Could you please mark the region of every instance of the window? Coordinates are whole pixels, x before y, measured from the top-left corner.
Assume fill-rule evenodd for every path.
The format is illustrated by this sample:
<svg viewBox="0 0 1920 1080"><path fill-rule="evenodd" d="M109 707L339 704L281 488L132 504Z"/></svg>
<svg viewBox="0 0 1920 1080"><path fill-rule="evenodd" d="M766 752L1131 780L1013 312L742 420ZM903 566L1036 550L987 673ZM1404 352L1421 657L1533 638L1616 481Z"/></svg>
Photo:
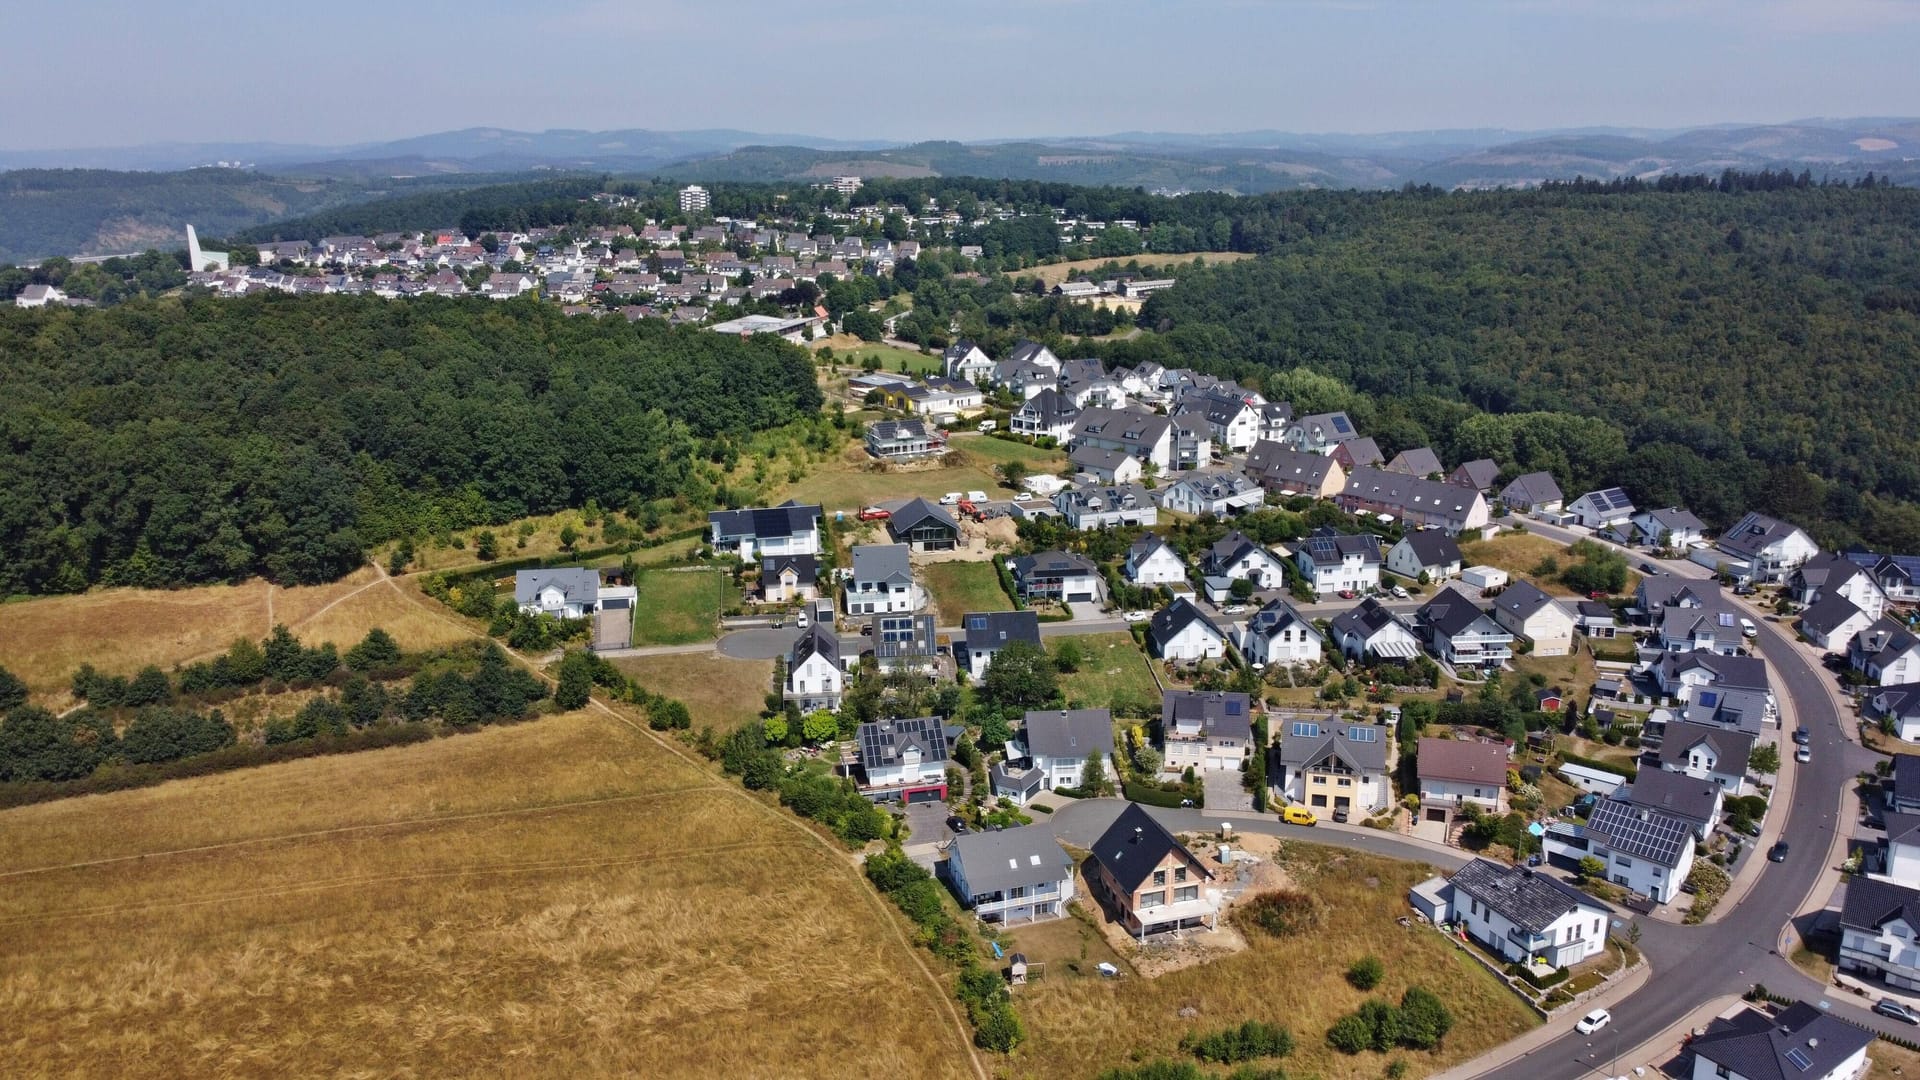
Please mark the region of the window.
<svg viewBox="0 0 1920 1080"><path fill-rule="evenodd" d="M1176 868L1174 872L1174 881L1179 882L1188 880L1188 869L1184 866Z"/></svg>
<svg viewBox="0 0 1920 1080"><path fill-rule="evenodd" d="M1622 868L1630 869L1634 865L1631 859L1625 856L1615 855L1615 865Z"/></svg>
<svg viewBox="0 0 1920 1080"><path fill-rule="evenodd" d="M1175 889L1173 896L1174 902L1178 903L1197 899L1197 886L1191 885Z"/></svg>
<svg viewBox="0 0 1920 1080"><path fill-rule="evenodd" d="M1166 894L1164 890L1140 893L1137 907L1142 909L1163 906L1166 901Z"/></svg>
<svg viewBox="0 0 1920 1080"><path fill-rule="evenodd" d="M1163 869L1154 871L1152 878L1152 883L1157 886L1166 884L1167 872Z"/></svg>

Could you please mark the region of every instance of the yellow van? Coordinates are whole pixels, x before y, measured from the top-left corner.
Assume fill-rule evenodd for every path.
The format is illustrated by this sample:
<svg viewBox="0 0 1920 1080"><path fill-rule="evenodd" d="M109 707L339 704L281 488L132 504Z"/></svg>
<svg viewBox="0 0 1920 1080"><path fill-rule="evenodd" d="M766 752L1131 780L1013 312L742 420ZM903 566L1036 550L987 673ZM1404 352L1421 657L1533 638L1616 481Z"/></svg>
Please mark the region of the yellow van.
<svg viewBox="0 0 1920 1080"><path fill-rule="evenodd" d="M1281 812L1282 819L1289 824L1308 826L1316 825L1318 819L1311 810L1303 806L1295 805L1287 805Z"/></svg>

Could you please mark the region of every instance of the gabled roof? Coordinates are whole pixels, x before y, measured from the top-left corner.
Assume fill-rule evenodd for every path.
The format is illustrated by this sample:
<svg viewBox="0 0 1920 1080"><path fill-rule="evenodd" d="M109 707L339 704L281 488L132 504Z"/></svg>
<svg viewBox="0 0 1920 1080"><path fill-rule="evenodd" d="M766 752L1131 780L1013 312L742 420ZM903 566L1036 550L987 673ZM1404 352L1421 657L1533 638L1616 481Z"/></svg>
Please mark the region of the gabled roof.
<svg viewBox="0 0 1920 1080"><path fill-rule="evenodd" d="M1525 621L1549 606L1571 616L1570 612L1554 598L1527 581L1521 580L1513 583L1497 596L1494 601L1495 608Z"/></svg>
<svg viewBox="0 0 1920 1080"><path fill-rule="evenodd" d="M1367 597L1352 608L1333 619L1329 628L1336 637L1354 636L1371 645L1375 636L1390 627L1397 626L1412 636L1412 631L1399 616L1390 610L1375 597Z"/></svg>
<svg viewBox="0 0 1920 1080"><path fill-rule="evenodd" d="M1059 759L1083 759L1092 754L1111 754L1114 748L1111 711L1107 709L1078 709L1074 710L1038 710L1025 713L1023 741L1031 755Z"/></svg>
<svg viewBox="0 0 1920 1080"><path fill-rule="evenodd" d="M1451 587L1444 587L1417 611L1417 619L1449 638L1469 633L1511 636L1471 599L1460 591Z"/></svg>
<svg viewBox="0 0 1920 1080"><path fill-rule="evenodd" d="M1588 834L1604 837L1608 846L1622 854L1651 860L1664 867L1673 868L1679 864L1683 855L1695 842L1694 821L1660 809L1637 805L1622 798L1617 791L1614 797L1599 800L1595 805L1584 828Z"/></svg>
<svg viewBox="0 0 1920 1080"><path fill-rule="evenodd" d="M1722 533L1715 545L1723 551L1747 559L1758 558L1766 548L1787 538L1796 532L1802 532L1796 526L1757 512L1749 512L1731 528Z"/></svg>
<svg viewBox="0 0 1920 1080"><path fill-rule="evenodd" d="M1546 874L1537 874L1529 868L1505 865L1477 857L1459 869L1449 881L1456 891L1478 900L1516 926L1532 934L1542 933L1563 917L1579 908L1586 908L1604 915L1612 910L1596 899Z"/></svg>
<svg viewBox="0 0 1920 1080"><path fill-rule="evenodd" d="M874 628L873 637L876 660L907 659L920 660L934 657L938 651L937 630L932 615L877 614L872 617Z"/></svg>
<svg viewBox="0 0 1920 1080"><path fill-rule="evenodd" d="M1920 932L1920 891L1862 875L1848 880L1841 918L1841 925L1874 932L1895 919L1903 920L1913 929Z"/></svg>
<svg viewBox="0 0 1920 1080"><path fill-rule="evenodd" d="M868 769L898 764L909 749L918 748L923 764L948 760L948 752L944 724L936 717L916 718L879 721L860 725L857 734L861 763Z"/></svg>
<svg viewBox="0 0 1920 1080"><path fill-rule="evenodd" d="M1504 744L1444 738L1424 737L1417 744L1417 774L1422 779L1487 785L1496 788L1505 788L1508 754Z"/></svg>
<svg viewBox="0 0 1920 1080"><path fill-rule="evenodd" d="M1154 554L1158 549L1164 549L1178 560L1180 556L1160 535L1148 532L1140 536L1129 546L1125 561L1130 565L1138 565Z"/></svg>
<svg viewBox="0 0 1920 1080"><path fill-rule="evenodd" d="M1124 465L1137 459L1123 450L1102 448L1086 443L1075 448L1069 455L1069 461L1084 472L1099 474L1113 474Z"/></svg>
<svg viewBox="0 0 1920 1080"><path fill-rule="evenodd" d="M1575 500L1576 503L1584 501L1596 511L1605 515L1631 515L1635 509L1632 502L1622 488L1615 487L1587 492Z"/></svg>
<svg viewBox="0 0 1920 1080"><path fill-rule="evenodd" d="M804 505L790 501L775 507L709 512L709 525L717 527L720 538L750 536L760 539L790 537L811 531L817 527L823 511L819 505Z"/></svg>
<svg viewBox="0 0 1920 1080"><path fill-rule="evenodd" d="M1920 646L1920 639L1891 618L1884 616L1872 625L1856 634L1850 645L1850 652L1856 652L1862 655L1869 661L1884 667L1900 656Z"/></svg>
<svg viewBox="0 0 1920 1080"><path fill-rule="evenodd" d="M893 582L912 581L910 550L905 544L873 544L869 545L856 545L851 549L850 558L853 581Z"/></svg>
<svg viewBox="0 0 1920 1080"><path fill-rule="evenodd" d="M1906 801L1920 800L1920 754L1906 753L1897 753L1892 756L1892 777L1894 794L1899 798ZM1920 684L1905 684L1902 688L1911 688L1920 691Z"/></svg>
<svg viewBox="0 0 1920 1080"><path fill-rule="evenodd" d="M1279 559L1273 553L1238 530L1234 530L1209 547L1203 558L1203 566L1210 572L1227 566L1256 553L1274 561Z"/></svg>
<svg viewBox="0 0 1920 1080"><path fill-rule="evenodd" d="M837 668L842 667L839 640L830 623L825 621L816 621L795 643L789 662L789 671L797 669L810 658L818 656L827 661Z"/></svg>
<svg viewBox="0 0 1920 1080"><path fill-rule="evenodd" d="M1411 476L1424 478L1432 475L1444 473L1444 468L1438 456L1430 447L1417 447L1403 450L1384 466L1385 471L1401 473Z"/></svg>
<svg viewBox="0 0 1920 1080"><path fill-rule="evenodd" d="M1920 815L1895 811L1888 811L1883 814L1885 838L1887 845L1920 846ZM1920 924L1916 924L1916 929L1920 929Z"/></svg>
<svg viewBox="0 0 1920 1080"><path fill-rule="evenodd" d="M1250 740L1252 735L1250 695L1237 692L1169 690L1163 692L1162 733L1171 733L1177 725L1196 724L1204 735Z"/></svg>
<svg viewBox="0 0 1920 1080"><path fill-rule="evenodd" d="M1212 872L1186 849L1138 803L1129 803L1093 847L1091 856L1110 876L1123 894L1132 895L1169 856L1176 854L1186 861L1204 879L1214 878Z"/></svg>
<svg viewBox="0 0 1920 1080"><path fill-rule="evenodd" d="M1712 822L1722 791L1716 782L1662 769L1641 769L1628 789L1627 800L1634 805L1663 811L1700 823Z"/></svg>
<svg viewBox="0 0 1920 1080"><path fill-rule="evenodd" d="M1526 505L1536 505L1544 503L1562 501L1563 495L1552 475L1547 472L1541 471L1522 475L1510 482L1501 492L1501 499L1507 502Z"/></svg>
<svg viewBox="0 0 1920 1080"><path fill-rule="evenodd" d="M1309 436L1317 434L1322 441L1328 443L1346 442L1359 438L1358 433L1347 414L1343 411L1305 415L1294 419L1293 424Z"/></svg>
<svg viewBox="0 0 1920 1080"><path fill-rule="evenodd" d="M1334 453L1355 467L1373 466L1380 464L1385 458L1373 437L1361 437L1347 440L1339 444Z"/></svg>
<svg viewBox="0 0 1920 1080"><path fill-rule="evenodd" d="M1041 578L1097 575L1099 571L1098 566L1085 557L1078 554L1056 550L1050 550L1011 559L1008 566L1014 574L1023 581L1037 576Z"/></svg>
<svg viewBox="0 0 1920 1080"><path fill-rule="evenodd" d="M1014 414L1044 427L1053 428L1073 421L1080 413L1071 400L1052 388L1046 388L1027 400L1017 409Z"/></svg>
<svg viewBox="0 0 1920 1080"><path fill-rule="evenodd" d="M1241 473L1219 470L1206 470L1192 473L1173 484L1169 490L1180 488L1190 488L1196 497L1207 500L1228 498L1255 490L1257 486L1252 479Z"/></svg>
<svg viewBox="0 0 1920 1080"><path fill-rule="evenodd" d="M1273 736L1279 740L1281 761L1284 766L1308 766L1333 757L1360 774L1377 774L1387 767L1387 743L1385 729L1376 725L1350 724L1331 716L1323 721L1293 719L1275 725Z"/></svg>
<svg viewBox="0 0 1920 1080"><path fill-rule="evenodd" d="M1406 534L1400 542L1409 548L1422 567L1442 566L1462 561L1462 555L1454 539L1438 529L1423 529Z"/></svg>
<svg viewBox="0 0 1920 1080"><path fill-rule="evenodd" d="M767 556L762 559L761 570L763 582L776 578L787 569L793 569L798 584L805 585L815 583L817 576L819 559L815 555L786 554L775 556Z"/></svg>
<svg viewBox="0 0 1920 1080"><path fill-rule="evenodd" d="M1659 662L1659 672L1663 679L1669 681L1688 671L1699 670L1709 674L1714 685L1725 688L1751 689L1764 691L1769 688L1766 663L1761 658L1746 656L1728 656L1704 650L1663 654Z"/></svg>
<svg viewBox="0 0 1920 1080"><path fill-rule="evenodd" d="M1076 440L1095 438L1105 441L1117 442L1133 451L1153 447L1166 438L1172 426L1172 420L1164 415L1127 409L1088 408L1081 412L1072 432L1072 437Z"/></svg>
<svg viewBox="0 0 1920 1080"><path fill-rule="evenodd" d="M1456 468L1448 478L1449 482L1458 483L1484 492L1490 488L1498 478L1499 465L1491 459L1483 458L1466 462Z"/></svg>
<svg viewBox="0 0 1920 1080"><path fill-rule="evenodd" d="M888 527L891 534L897 538L904 536L915 529L929 523L941 526L957 534L960 528L958 522L942 508L921 497L916 497L891 515L888 521Z"/></svg>
<svg viewBox="0 0 1920 1080"><path fill-rule="evenodd" d="M1698 533L1704 531L1705 525L1700 519L1689 511L1678 507L1669 507L1642 512L1639 516L1642 516L1656 528L1676 533Z"/></svg>
<svg viewBox="0 0 1920 1080"><path fill-rule="evenodd" d="M1378 539L1371 533L1343 534L1323 526L1312 533L1296 548L1296 552L1305 551L1315 564L1330 565L1342 562L1346 556L1358 556L1365 563L1379 563L1381 556Z"/></svg>
<svg viewBox="0 0 1920 1080"><path fill-rule="evenodd" d="M1750 1080L1823 1080L1843 1063L1870 1045L1876 1036L1873 1031L1846 1022L1800 1001L1771 1018L1747 1008L1730 1019L1713 1019L1705 1033L1692 1039L1688 1047L1695 1055Z"/></svg>
<svg viewBox="0 0 1920 1080"><path fill-rule="evenodd" d="M992 612L967 613L963 618L962 627L967 650L996 650L1014 641L1025 641L1036 646L1041 644L1037 613L1030 611L1000 611Z"/></svg>
<svg viewBox="0 0 1920 1080"><path fill-rule="evenodd" d="M928 424L920 420L902 420L880 421L869 424L868 435L879 442L891 442L901 440L915 441L931 439L932 433Z"/></svg>
<svg viewBox="0 0 1920 1080"><path fill-rule="evenodd" d="M1316 638L1322 637L1319 630L1286 599L1277 598L1270 601L1249 619L1246 629L1248 635L1258 637L1269 637L1291 626L1299 626Z"/></svg>
<svg viewBox="0 0 1920 1080"><path fill-rule="evenodd" d="M581 567L556 567L517 571L515 577L515 601L523 605L534 602L540 592L549 587L557 587L561 591L566 602L590 605L597 603L601 577L596 569Z"/></svg>
<svg viewBox="0 0 1920 1080"><path fill-rule="evenodd" d="M1659 752L1659 759L1663 767L1671 766L1677 768L1684 766L1692 749L1703 746L1713 751L1718 761L1713 770L1718 775L1744 776L1755 739L1751 734L1726 728L1682 721L1668 724Z"/></svg>
<svg viewBox="0 0 1920 1080"><path fill-rule="evenodd" d="M1303 492L1318 490L1338 463L1328 456L1293 450L1282 443L1270 440L1262 440L1254 444L1247 457L1245 467L1247 473L1267 486L1289 488Z"/></svg>
<svg viewBox="0 0 1920 1080"><path fill-rule="evenodd" d="M1054 839L1049 829L1035 826L1024 826L1000 831L975 832L961 835L952 840L950 855L961 860L968 887L977 895L1000 892L1045 881L1059 881L1072 875L1072 860Z"/></svg>
<svg viewBox="0 0 1920 1080"><path fill-rule="evenodd" d="M1836 592L1828 592L1801 613L1800 620L1803 630L1826 638L1848 621L1864 617L1864 613L1848 598Z"/></svg>
<svg viewBox="0 0 1920 1080"><path fill-rule="evenodd" d="M1156 646L1163 646L1187 628L1197 623L1223 642L1227 639L1226 634L1196 606L1184 598L1176 598L1170 605L1156 612L1149 625L1149 634Z"/></svg>

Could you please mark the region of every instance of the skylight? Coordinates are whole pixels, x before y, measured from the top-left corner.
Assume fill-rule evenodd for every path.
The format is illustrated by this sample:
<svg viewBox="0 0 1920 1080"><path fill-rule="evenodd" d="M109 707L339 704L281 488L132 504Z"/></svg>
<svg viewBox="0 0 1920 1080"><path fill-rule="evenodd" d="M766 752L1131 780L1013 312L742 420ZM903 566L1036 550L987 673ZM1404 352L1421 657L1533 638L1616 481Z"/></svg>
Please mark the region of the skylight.
<svg viewBox="0 0 1920 1080"><path fill-rule="evenodd" d="M1319 724L1311 722L1298 721L1293 723L1291 727L1291 735L1298 737L1316 737L1320 734Z"/></svg>
<svg viewBox="0 0 1920 1080"><path fill-rule="evenodd" d="M1378 740L1378 732L1374 727L1357 725L1349 727L1348 736L1351 741L1358 743L1372 743Z"/></svg>

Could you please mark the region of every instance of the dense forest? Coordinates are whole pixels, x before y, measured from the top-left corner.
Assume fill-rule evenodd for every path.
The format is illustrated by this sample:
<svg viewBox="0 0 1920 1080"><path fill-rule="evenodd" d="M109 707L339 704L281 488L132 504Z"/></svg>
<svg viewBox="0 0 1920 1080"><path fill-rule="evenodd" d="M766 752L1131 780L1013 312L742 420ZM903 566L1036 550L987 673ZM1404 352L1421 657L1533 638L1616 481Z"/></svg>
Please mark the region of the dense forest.
<svg viewBox="0 0 1920 1080"><path fill-rule="evenodd" d="M1642 505L1683 502L1719 526L1757 505L1811 525L1831 544L1856 540L1920 550L1920 339L1920 192L1896 188L1734 183L1661 191L1630 184L1562 185L1528 193L1325 195L1278 219L1274 257L1183 274L1177 286L1148 300L1139 322L1156 333L1101 347L1110 359L1190 363L1284 386L1303 368L1343 381L1371 400L1347 400L1380 434L1385 450L1432 441L1450 461L1485 456L1521 466L1551 467L1573 485L1620 483ZM1550 446L1578 416L1605 423L1571 445Z"/></svg>
<svg viewBox="0 0 1920 1080"><path fill-rule="evenodd" d="M0 550L0 593L78 590L95 583L173 585L264 576L283 583L328 581L355 567L372 542L581 506L590 498L611 509L675 499L702 506L716 494L694 468L699 453L720 437L776 426L819 410L822 400L804 351L772 337L741 338L647 321L571 318L535 301L268 297L135 300L113 308L0 310Z"/></svg>

